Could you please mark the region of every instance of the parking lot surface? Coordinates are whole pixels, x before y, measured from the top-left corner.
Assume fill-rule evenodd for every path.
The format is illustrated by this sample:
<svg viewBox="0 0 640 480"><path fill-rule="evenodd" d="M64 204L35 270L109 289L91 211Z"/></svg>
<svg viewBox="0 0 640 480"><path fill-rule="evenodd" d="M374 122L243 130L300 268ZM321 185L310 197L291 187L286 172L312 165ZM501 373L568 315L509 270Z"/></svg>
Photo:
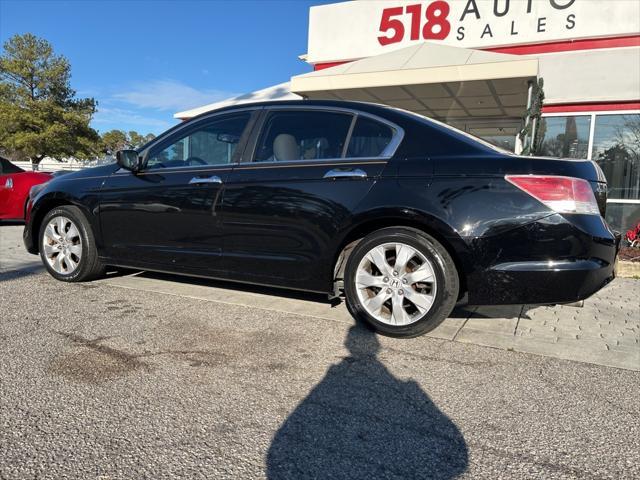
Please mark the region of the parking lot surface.
<svg viewBox="0 0 640 480"><path fill-rule="evenodd" d="M521 308L515 318L484 309L459 312L431 336L402 340L379 337L358 326L319 297L122 271L100 281L84 284L58 283L41 270L37 257L22 254L18 227L0 227L0 478L296 478L638 478L640 474L639 373L632 368L637 335L636 316L640 282L616 280L590 307ZM554 352L520 353L528 340L554 345L569 335L552 324L572 325L584 334L582 348L621 352L628 364L617 369L592 360L571 361ZM515 343L501 345L490 339L489 327ZM472 330L474 325L494 348L485 347ZM616 339L612 326L630 329ZM529 319L539 325L520 326Z"/></svg>

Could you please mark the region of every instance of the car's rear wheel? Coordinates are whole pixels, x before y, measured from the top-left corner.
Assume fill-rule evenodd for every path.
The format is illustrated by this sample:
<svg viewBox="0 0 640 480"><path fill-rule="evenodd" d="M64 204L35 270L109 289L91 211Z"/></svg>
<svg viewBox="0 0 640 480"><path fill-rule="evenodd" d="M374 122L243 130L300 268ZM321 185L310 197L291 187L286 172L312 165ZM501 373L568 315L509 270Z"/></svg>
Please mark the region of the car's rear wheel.
<svg viewBox="0 0 640 480"><path fill-rule="evenodd" d="M91 280L103 274L104 266L98 259L93 232L89 223L80 209L73 206L62 206L54 209L46 214L41 225L39 237L39 248L42 261L50 274L58 280L69 282L75 282Z"/></svg>
<svg viewBox="0 0 640 480"><path fill-rule="evenodd" d="M413 337L428 332L440 324L453 310L458 296L459 280L455 264L446 249L435 239L419 230L405 227L380 229L364 238L354 249L349 257L345 271L345 294L349 310L356 319L363 320L379 332L390 336Z"/></svg>

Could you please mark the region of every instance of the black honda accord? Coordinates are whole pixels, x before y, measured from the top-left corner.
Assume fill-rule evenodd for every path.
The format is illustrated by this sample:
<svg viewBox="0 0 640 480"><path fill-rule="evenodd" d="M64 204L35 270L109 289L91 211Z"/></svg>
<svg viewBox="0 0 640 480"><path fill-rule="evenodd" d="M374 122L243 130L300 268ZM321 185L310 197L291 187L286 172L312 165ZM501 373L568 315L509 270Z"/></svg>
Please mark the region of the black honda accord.
<svg viewBox="0 0 640 480"><path fill-rule="evenodd" d="M100 277L107 265L177 273L346 296L348 311L383 334L410 338L430 330L447 317L459 300L471 304L551 304L576 302L593 294L613 279L618 240L603 219L607 188L603 173L594 162L516 156L443 124L412 113L380 105L331 101L297 101L249 104L221 109L179 124L140 149L119 151L116 163L59 177L33 190L23 239L29 252L40 255L48 271L58 280L73 282Z"/></svg>

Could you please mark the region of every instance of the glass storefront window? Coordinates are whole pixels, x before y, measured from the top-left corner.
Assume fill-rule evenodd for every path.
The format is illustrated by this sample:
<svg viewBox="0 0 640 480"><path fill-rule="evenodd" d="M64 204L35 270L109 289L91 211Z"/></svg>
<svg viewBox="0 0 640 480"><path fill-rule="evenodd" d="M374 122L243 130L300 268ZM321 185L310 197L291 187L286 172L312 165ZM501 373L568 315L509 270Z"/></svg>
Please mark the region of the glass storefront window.
<svg viewBox="0 0 640 480"><path fill-rule="evenodd" d="M540 132L541 144L539 154L543 156L548 156L560 158L587 158L591 120L591 115L579 116L566 116L542 117L540 124Z"/></svg>
<svg viewBox="0 0 640 480"><path fill-rule="evenodd" d="M593 146L591 158L600 165L607 179L609 190L608 199L640 199L640 114L613 114L611 115L596 115Z"/></svg>
<svg viewBox="0 0 640 480"><path fill-rule="evenodd" d="M616 230L622 233L623 236L630 229L636 226L640 221L640 203L622 203L608 202L605 219L612 229Z"/></svg>

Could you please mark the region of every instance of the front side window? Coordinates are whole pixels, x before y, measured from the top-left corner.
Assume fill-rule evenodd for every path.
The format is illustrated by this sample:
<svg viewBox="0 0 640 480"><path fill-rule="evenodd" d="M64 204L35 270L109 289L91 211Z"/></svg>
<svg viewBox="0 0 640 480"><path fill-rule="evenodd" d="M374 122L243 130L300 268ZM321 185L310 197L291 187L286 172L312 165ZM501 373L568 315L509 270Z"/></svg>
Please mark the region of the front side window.
<svg viewBox="0 0 640 480"><path fill-rule="evenodd" d="M351 158L368 157L376 157L381 156L385 149L389 144L393 136L393 130L388 126L369 118L360 116L357 120L349 142L347 153L347 157Z"/></svg>
<svg viewBox="0 0 640 480"><path fill-rule="evenodd" d="M600 165L607 179L610 199L640 199L640 114L614 114L612 115L596 115L594 137L592 152L592 159Z"/></svg>
<svg viewBox="0 0 640 480"><path fill-rule="evenodd" d="M147 163L147 169L166 168L205 165L222 165L234 162L237 147L241 137L249 121L250 113L246 112L207 122L184 136L176 139L168 145L161 145L159 150L152 153Z"/></svg>
<svg viewBox="0 0 640 480"><path fill-rule="evenodd" d="M255 162L274 161L315 160L341 158L353 116L349 114L319 111L309 111L281 111L271 112L265 122L255 157Z"/></svg>
<svg viewBox="0 0 640 480"><path fill-rule="evenodd" d="M591 117L588 115L584 116L572 116L542 117L540 124L540 129L539 133L541 140L539 155L548 156L560 158L575 158L584 159L588 158L588 149Z"/></svg>

